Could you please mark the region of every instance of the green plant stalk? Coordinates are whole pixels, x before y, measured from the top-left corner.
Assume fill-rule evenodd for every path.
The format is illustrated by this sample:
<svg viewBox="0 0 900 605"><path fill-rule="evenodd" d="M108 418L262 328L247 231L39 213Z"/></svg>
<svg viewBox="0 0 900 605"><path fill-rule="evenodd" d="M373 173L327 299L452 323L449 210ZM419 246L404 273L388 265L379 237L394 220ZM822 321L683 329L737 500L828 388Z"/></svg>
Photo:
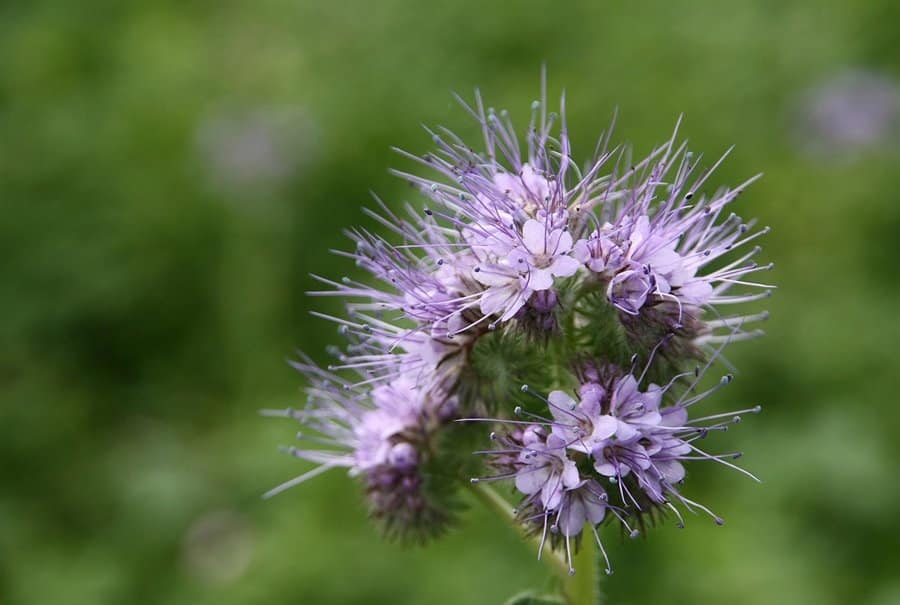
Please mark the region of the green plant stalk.
<svg viewBox="0 0 900 605"><path fill-rule="evenodd" d="M574 558L575 575L567 576L564 580L563 590L569 605L602 605L602 595L599 589L599 573L598 548L592 537L586 528L582 537L579 551Z"/></svg>
<svg viewBox="0 0 900 605"><path fill-rule="evenodd" d="M513 508L509 502L488 485L483 482L479 482L472 485L474 494L485 504L496 512L522 537L537 548L540 542L539 536L529 535L513 513ZM569 568L564 559L556 552L550 549L549 545L543 549L541 558L564 583L576 576L569 576ZM573 605L581 603L572 601Z"/></svg>

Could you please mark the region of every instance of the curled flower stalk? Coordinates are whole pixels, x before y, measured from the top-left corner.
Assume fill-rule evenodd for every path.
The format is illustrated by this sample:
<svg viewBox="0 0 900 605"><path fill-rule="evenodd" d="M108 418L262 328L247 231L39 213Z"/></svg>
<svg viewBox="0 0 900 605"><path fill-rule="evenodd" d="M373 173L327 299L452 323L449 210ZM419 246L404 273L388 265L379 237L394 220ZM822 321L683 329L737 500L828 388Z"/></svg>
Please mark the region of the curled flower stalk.
<svg viewBox="0 0 900 605"><path fill-rule="evenodd" d="M528 125L520 139L507 112L486 108L477 92L474 104L461 103L482 128L478 151L445 128L430 130L435 149L421 156L398 150L403 160L421 168L393 171L420 191L425 205L408 203L402 215L376 197L377 211L367 211L385 234L360 228L347 231L354 248L342 253L369 277L334 279L315 276L323 287L312 295L338 297L346 302L345 316L318 315L338 324L346 342L330 351L335 361L323 368L305 357L295 364L309 381L305 408L264 412L292 418L305 427L288 452L318 466L272 491L277 492L333 467L344 467L361 482L373 516L390 536L424 542L452 525L462 507L461 492L497 481L518 498L514 520L536 543L539 557L549 557L573 574L580 549L594 543L608 573L613 570L601 536L614 524L632 538L645 530L648 520L669 517L682 526L685 511L705 513L719 524L721 519L682 488L691 464L704 460L752 476L735 465L736 453L710 453L701 445L708 433L725 430L757 406L734 412L694 413L695 407L731 381L730 373L708 386L728 344L756 337L766 313L737 306L767 297L773 288L757 277L773 265L757 263L756 239L767 232L733 214L731 207L753 178L738 186L705 192L706 181L724 157L708 167L673 135L641 161L631 162L627 147L611 147L611 129L601 137L595 153L585 164L576 163L566 125L565 96L557 113L548 111L545 94L533 103ZM488 501L503 506L504 497L492 491Z"/></svg>

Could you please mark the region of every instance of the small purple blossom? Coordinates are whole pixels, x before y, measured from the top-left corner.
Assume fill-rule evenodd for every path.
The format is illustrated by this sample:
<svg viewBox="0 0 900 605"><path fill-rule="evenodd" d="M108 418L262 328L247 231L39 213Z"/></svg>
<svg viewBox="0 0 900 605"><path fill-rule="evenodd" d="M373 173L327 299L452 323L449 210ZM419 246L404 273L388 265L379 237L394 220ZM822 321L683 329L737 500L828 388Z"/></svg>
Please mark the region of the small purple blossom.
<svg viewBox="0 0 900 605"><path fill-rule="evenodd" d="M607 296L611 303L621 311L630 315L638 315L654 288L655 281L650 271L641 268L626 270L616 274L610 281L607 290Z"/></svg>
<svg viewBox="0 0 900 605"><path fill-rule="evenodd" d="M358 441L354 451L355 465L353 470L364 471L373 467L391 463L391 455L398 444L412 448L408 443L396 442L394 438L406 431L415 431L424 420L423 402L419 399L421 395L409 377L402 377L394 382L379 386L373 389L371 396L374 407L363 414L354 429L355 435Z"/></svg>
<svg viewBox="0 0 900 605"><path fill-rule="evenodd" d="M487 316L499 315L499 322L510 320L537 293L551 290L556 278L571 277L581 266L571 255L573 247L572 236L562 228L553 228L549 223L530 218L522 225L522 232L515 241L501 243L488 248L489 252L482 252L483 262L473 269L473 278L487 287L480 299L480 309Z"/></svg>
<svg viewBox="0 0 900 605"><path fill-rule="evenodd" d="M579 535L586 525L595 527L604 521L607 510L607 496L605 491L596 481L586 480L578 482L577 486L567 492L565 500L560 503L559 514L555 522L563 536L572 537Z"/></svg>
<svg viewBox="0 0 900 605"><path fill-rule="evenodd" d="M579 264L571 255L573 243L571 234L560 228L551 229L543 223L534 219L529 219L524 223L522 245L515 248L510 254L511 265L520 267L527 276L529 287L535 291L545 291L551 288L555 278L572 276L579 268Z"/></svg>
<svg viewBox="0 0 900 605"><path fill-rule="evenodd" d="M565 442L558 436L552 434L544 441L535 441L522 450L519 456L520 467L516 475L515 484L518 490L528 496L538 497L544 508L554 509L559 506L564 491L575 487L581 482L575 463L566 456Z"/></svg>

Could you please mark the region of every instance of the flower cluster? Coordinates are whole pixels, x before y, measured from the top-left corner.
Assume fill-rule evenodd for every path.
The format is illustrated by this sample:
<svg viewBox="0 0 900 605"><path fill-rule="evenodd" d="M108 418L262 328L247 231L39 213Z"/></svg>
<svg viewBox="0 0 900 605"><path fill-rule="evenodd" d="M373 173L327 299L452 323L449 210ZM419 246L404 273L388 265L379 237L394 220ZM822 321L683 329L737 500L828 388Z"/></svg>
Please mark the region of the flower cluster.
<svg viewBox="0 0 900 605"><path fill-rule="evenodd" d="M706 512L720 525L724 522L704 506L683 496L677 488L685 477L684 460L699 459L714 461L754 477L728 461L741 454L709 455L694 443L714 430L725 430L747 413L759 413L759 407L689 419L688 408L732 381L732 375L724 375L717 386L696 393L696 387L708 367L686 375L694 378L670 404L663 405L663 398L687 376L680 375L663 387L652 383L642 391L639 385L641 378L610 364L597 371L590 370L574 394L554 389L545 399L525 385L522 390L540 399L550 414L545 419L516 406L515 413L530 420L516 423L515 429L507 434L490 433L499 448L483 452L490 455L499 476L473 479L474 484L484 480L512 478L523 499L517 509L520 517L540 531L542 545L549 531L566 542L566 551L570 554L569 539L580 534L585 525L592 528L602 552L606 555L596 529L610 511L632 537L638 535L627 520L663 510L673 513L681 527L684 519L675 504ZM607 573L612 571L607 559Z"/></svg>
<svg viewBox="0 0 900 605"><path fill-rule="evenodd" d="M436 506L427 490L421 470L428 463L427 442L435 428L453 418L456 412L456 397L439 395L440 389L422 390L417 384L412 373L400 374L392 380L366 389L347 381L332 371L320 368L307 359L292 364L310 379L307 406L301 410L262 410L264 415L289 417L299 421L307 429L296 435L306 446L285 448L288 454L319 464L315 469L277 487L265 495L271 496L331 468L344 467L353 475L362 476L370 500L373 517L382 519L388 531L401 534L408 529L417 529L423 532L439 530L448 512Z"/></svg>
<svg viewBox="0 0 900 605"><path fill-rule="evenodd" d="M306 409L267 412L294 418L309 429L290 453L320 465L274 491L336 466L362 478L373 514L397 535L429 536L452 520L453 496L480 467L471 444L480 424L464 421L513 422L514 429L496 436L488 463L513 481L523 500L518 514L554 546L571 551L570 539L589 526L599 543L598 526L614 518L631 534L633 520L649 513L705 508L682 495L677 487L685 475L684 460L702 458L733 466L725 457L706 454L693 442L733 421L727 415L688 420L688 408L711 392L697 390L702 372L688 370L699 362L708 369L726 344L759 334L746 327L766 314L727 314L727 306L768 296L771 287L747 277L772 266L753 262L760 249L747 244L765 232L726 210L751 181L707 195L701 189L718 163L705 170L676 135L637 164L627 162L630 152L610 148L610 134L603 135L594 157L581 167L572 160L563 99L559 113L548 112L545 94L534 103L524 141L519 139L508 114L485 107L477 94L475 106L463 105L482 127L483 149L476 151L447 129L429 131L437 148L421 156L399 151L402 156L432 171L432 177L395 170L429 200L424 208L408 204L402 216L376 197L379 211L367 214L392 235L388 238L363 228L349 231L355 249L345 253L370 279L318 279L324 287L313 295L341 297L347 304L345 317L321 316L337 323L348 342L325 370L306 359L296 365L310 379ZM518 387L530 383L531 403L515 408ZM510 421L513 410L525 418Z"/></svg>

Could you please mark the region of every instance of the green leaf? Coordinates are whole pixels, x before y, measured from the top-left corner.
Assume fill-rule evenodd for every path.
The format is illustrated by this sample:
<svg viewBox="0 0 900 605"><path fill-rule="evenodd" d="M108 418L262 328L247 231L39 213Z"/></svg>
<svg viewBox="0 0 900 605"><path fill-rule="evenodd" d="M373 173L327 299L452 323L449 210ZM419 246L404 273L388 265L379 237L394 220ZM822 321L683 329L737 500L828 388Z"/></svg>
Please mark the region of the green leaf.
<svg viewBox="0 0 900 605"><path fill-rule="evenodd" d="M532 591L526 591L512 597L503 604L506 605L566 605L566 600L561 595L544 595L538 594Z"/></svg>

